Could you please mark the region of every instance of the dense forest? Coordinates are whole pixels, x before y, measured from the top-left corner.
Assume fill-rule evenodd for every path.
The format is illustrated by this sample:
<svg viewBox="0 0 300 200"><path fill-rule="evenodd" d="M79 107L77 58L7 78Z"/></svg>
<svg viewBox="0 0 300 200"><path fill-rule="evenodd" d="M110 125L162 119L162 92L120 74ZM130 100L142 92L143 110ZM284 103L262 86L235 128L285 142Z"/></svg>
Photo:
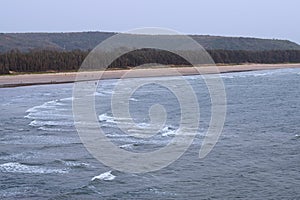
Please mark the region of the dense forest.
<svg viewBox="0 0 300 200"><path fill-rule="evenodd" d="M45 72L74 71L78 70L85 58L94 47L101 42L118 33L106 32L75 32L71 33L0 33L0 74L38 72ZM300 45L287 40L248 38L238 37L227 37L203 35L191 35L191 37L206 49L216 63L221 64L260 63L300 63ZM127 68L149 63L154 63L174 65L190 65L187 61L175 54L166 51L150 49L140 49L142 50L133 51L122 56L109 65L110 68ZM174 35L158 35L149 37L148 35L134 35L139 39L150 39L154 37L158 41L180 41L181 37ZM193 53L185 50L185 54L193 55ZM99 69L99 65L94 67ZM104 59L108 56L104 55Z"/></svg>
<svg viewBox="0 0 300 200"><path fill-rule="evenodd" d="M13 50L8 52L0 54L0 74L7 74L11 72L26 72L73 71L77 71L90 51L79 50L67 51L45 50L25 52L21 52L17 50ZM216 50L208 50L208 52L216 63L229 64L252 63L300 63L300 50L283 50L261 51ZM110 68L127 68L149 63L154 63L174 65L189 65L189 63L181 57L175 54L166 51L151 49L142 49L133 51L120 57L109 65Z"/></svg>
<svg viewBox="0 0 300 200"><path fill-rule="evenodd" d="M69 33L0 33L0 54L14 49L18 49L22 52L28 52L35 49L66 51L71 51L79 49L79 50L86 51L90 49L94 49L96 45L118 33L108 32L73 32ZM219 49L226 50L260 51L279 50L300 50L300 45L287 40L271 39L265 39L241 37L228 37L204 35L191 35L189 36L208 50L215 50ZM180 37L168 35L160 35L155 37L158 40L178 40ZM138 37L143 37L147 39L147 35L139 35Z"/></svg>

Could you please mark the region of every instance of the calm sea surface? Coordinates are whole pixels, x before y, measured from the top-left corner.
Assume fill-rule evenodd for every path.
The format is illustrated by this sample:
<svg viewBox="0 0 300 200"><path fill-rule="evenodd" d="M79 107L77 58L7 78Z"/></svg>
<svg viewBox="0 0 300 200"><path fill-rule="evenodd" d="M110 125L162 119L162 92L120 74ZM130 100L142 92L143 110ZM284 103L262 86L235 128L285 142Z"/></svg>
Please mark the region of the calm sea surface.
<svg viewBox="0 0 300 200"><path fill-rule="evenodd" d="M205 159L199 159L199 150L206 133L211 115L210 110L211 103L207 89L201 76L190 76L184 77L194 89L198 98L201 112L200 127L193 143L183 156L167 167L155 172L140 174L130 174L114 170L98 161L86 150L79 138L74 125L72 113L72 84L34 86L0 89L0 199L300 199L300 69L282 69L278 70L222 74L227 96L227 116L222 135L211 153ZM100 124L105 133L115 144L128 151L143 152L159 149L167 144L174 135L180 121L180 106L175 96L164 87L153 84L143 85L129 99L131 114L135 122L141 126L146 126L149 121L148 111L151 105L158 103L163 105L168 114L165 127L154 137L147 139L138 139L124 135L116 126L118 119L112 117L110 99L117 80L100 81L96 96L96 110Z"/></svg>

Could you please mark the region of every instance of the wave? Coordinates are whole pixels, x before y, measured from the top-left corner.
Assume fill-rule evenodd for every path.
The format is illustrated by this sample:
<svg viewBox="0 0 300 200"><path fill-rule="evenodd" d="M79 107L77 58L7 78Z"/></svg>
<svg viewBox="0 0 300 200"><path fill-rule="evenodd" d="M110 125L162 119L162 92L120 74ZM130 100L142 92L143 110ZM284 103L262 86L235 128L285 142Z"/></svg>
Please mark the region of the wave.
<svg viewBox="0 0 300 200"><path fill-rule="evenodd" d="M225 73L220 75L220 77L225 78L245 78L250 76L255 77L271 76L276 75L296 74L300 75L299 69L289 68L285 68L287 69L281 69L265 70L251 71L247 72L243 72Z"/></svg>
<svg viewBox="0 0 300 200"><path fill-rule="evenodd" d="M10 187L5 189L1 189L0 194L0 199L20 199L22 196L22 199L25 199L25 197L30 198L30 194L36 193L39 189L38 187L32 187L20 186L16 186L14 187Z"/></svg>
<svg viewBox="0 0 300 200"><path fill-rule="evenodd" d="M92 178L91 181L100 180L109 181L114 180L116 176L115 176L112 174L110 173L113 171L110 171L106 172Z"/></svg>
<svg viewBox="0 0 300 200"><path fill-rule="evenodd" d="M8 154L0 154L1 159L4 160L13 161L20 160L18 161L22 160L23 161L28 160L28 161L36 158L36 155L34 153L30 152L21 152L23 153L11 154L12 155Z"/></svg>
<svg viewBox="0 0 300 200"><path fill-rule="evenodd" d="M105 96L105 94L98 92L94 92L94 94L92 95L89 96Z"/></svg>
<svg viewBox="0 0 300 200"><path fill-rule="evenodd" d="M132 149L133 148L133 144L126 144L118 146L123 149Z"/></svg>
<svg viewBox="0 0 300 200"><path fill-rule="evenodd" d="M42 126L37 129L39 130L45 131L56 132L67 132L72 131L70 129L66 129L56 128L51 128L43 126Z"/></svg>
<svg viewBox="0 0 300 200"><path fill-rule="evenodd" d="M98 91L94 92L94 94L90 96L110 96L115 93L113 92L115 91L105 91L97 92Z"/></svg>
<svg viewBox="0 0 300 200"><path fill-rule="evenodd" d="M135 102L140 101L137 99L132 97L128 100L132 101L136 101Z"/></svg>
<svg viewBox="0 0 300 200"><path fill-rule="evenodd" d="M65 166L73 168L85 168L90 166L90 164L83 162L76 161L66 160L55 160L54 163L63 164Z"/></svg>
<svg viewBox="0 0 300 200"><path fill-rule="evenodd" d="M119 147L126 150L131 150L134 148L132 147L140 146L136 143L130 143L132 144L128 144L120 145Z"/></svg>
<svg viewBox="0 0 300 200"><path fill-rule="evenodd" d="M115 123L115 121L114 117L108 116L109 115L105 113L100 115L99 114L98 118L100 122L106 122Z"/></svg>
<svg viewBox="0 0 300 200"><path fill-rule="evenodd" d="M34 112L30 113L25 116L24 117L24 118L31 119L46 119L44 120L49 119L59 119L57 118L63 119L67 119L72 117L72 115L68 115L61 113L56 112L60 109L55 109L55 111L48 111Z"/></svg>
<svg viewBox="0 0 300 200"><path fill-rule="evenodd" d="M70 97L66 98L49 101L41 105L32 107L27 110L26 111L27 115L23 117L32 120L29 124L29 126L36 127L40 130L47 131L64 131L63 127L74 127L73 116L71 112L70 100L71 102L73 98L74 97ZM54 126L58 126L60 128L54 128Z"/></svg>
<svg viewBox="0 0 300 200"><path fill-rule="evenodd" d="M161 132L162 136L165 137L172 136L176 135L176 131L178 131L173 128L168 126L167 126L163 128Z"/></svg>
<svg viewBox="0 0 300 200"><path fill-rule="evenodd" d="M69 101L73 101L74 99L74 97L66 97L68 98L63 98L58 101L64 102L67 101L68 102Z"/></svg>
<svg viewBox="0 0 300 200"><path fill-rule="evenodd" d="M130 126L129 120L131 119L127 118L118 118L111 116L110 117L107 113L103 113L105 114L102 114L98 116L98 120L101 122L116 123L122 123L129 124Z"/></svg>
<svg viewBox="0 0 300 200"><path fill-rule="evenodd" d="M74 122L68 121L70 122L66 121L47 121L37 120L33 120L30 124L29 122L29 126L37 127L46 126L70 126L70 127L74 126Z"/></svg>
<svg viewBox="0 0 300 200"><path fill-rule="evenodd" d="M67 104L65 104L59 99L60 100L53 100L45 103L41 105L32 107L25 111L26 113L39 112L40 110L47 109L52 109L56 107L57 106L63 106Z"/></svg>
<svg viewBox="0 0 300 200"><path fill-rule="evenodd" d="M10 163L5 163L0 165L0 171L6 173L20 173L39 174L59 174L68 173L68 170L66 169L60 169L48 168L44 167L27 165L16 162L8 162Z"/></svg>

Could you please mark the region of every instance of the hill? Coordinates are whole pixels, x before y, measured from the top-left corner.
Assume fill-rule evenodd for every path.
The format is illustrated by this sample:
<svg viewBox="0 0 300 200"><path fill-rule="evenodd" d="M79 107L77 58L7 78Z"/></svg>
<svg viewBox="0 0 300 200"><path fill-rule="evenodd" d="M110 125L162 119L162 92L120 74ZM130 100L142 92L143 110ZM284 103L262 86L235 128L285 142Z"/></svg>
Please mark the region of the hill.
<svg viewBox="0 0 300 200"><path fill-rule="evenodd" d="M92 49L102 41L115 34L117 34L112 32L74 32L70 33L0 33L0 53L6 52L15 49L25 52L32 50L61 50L70 51L78 49L86 51ZM208 50L231 50L254 51L286 50L300 50L300 45L287 40L266 39L235 37L227 37L203 35L191 35L192 38L198 42L205 48ZM168 38L173 36L164 36Z"/></svg>

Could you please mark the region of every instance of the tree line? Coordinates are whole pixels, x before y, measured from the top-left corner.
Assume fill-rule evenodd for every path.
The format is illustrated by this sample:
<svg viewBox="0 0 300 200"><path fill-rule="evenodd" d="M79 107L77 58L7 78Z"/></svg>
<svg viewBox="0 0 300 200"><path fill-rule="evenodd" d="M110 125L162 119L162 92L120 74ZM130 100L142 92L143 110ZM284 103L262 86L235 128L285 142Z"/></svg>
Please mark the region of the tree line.
<svg viewBox="0 0 300 200"><path fill-rule="evenodd" d="M17 50L13 50L8 52L0 54L0 74L8 74L12 72L26 73L30 72L46 72L53 71L57 72L66 71L74 71L78 70L84 60L89 53L89 51L76 50L70 51L37 50L28 52L21 52ZM285 50L263 51L248 51L226 50L208 50L208 51L215 63L226 64L257 63L275 64L276 63L300 63L300 50ZM149 63L158 63L168 65L187 65L191 64L177 54L166 51L153 49L141 49L133 51L121 56L109 65L109 68L127 68ZM184 52L187 54L193 54L193 52Z"/></svg>

